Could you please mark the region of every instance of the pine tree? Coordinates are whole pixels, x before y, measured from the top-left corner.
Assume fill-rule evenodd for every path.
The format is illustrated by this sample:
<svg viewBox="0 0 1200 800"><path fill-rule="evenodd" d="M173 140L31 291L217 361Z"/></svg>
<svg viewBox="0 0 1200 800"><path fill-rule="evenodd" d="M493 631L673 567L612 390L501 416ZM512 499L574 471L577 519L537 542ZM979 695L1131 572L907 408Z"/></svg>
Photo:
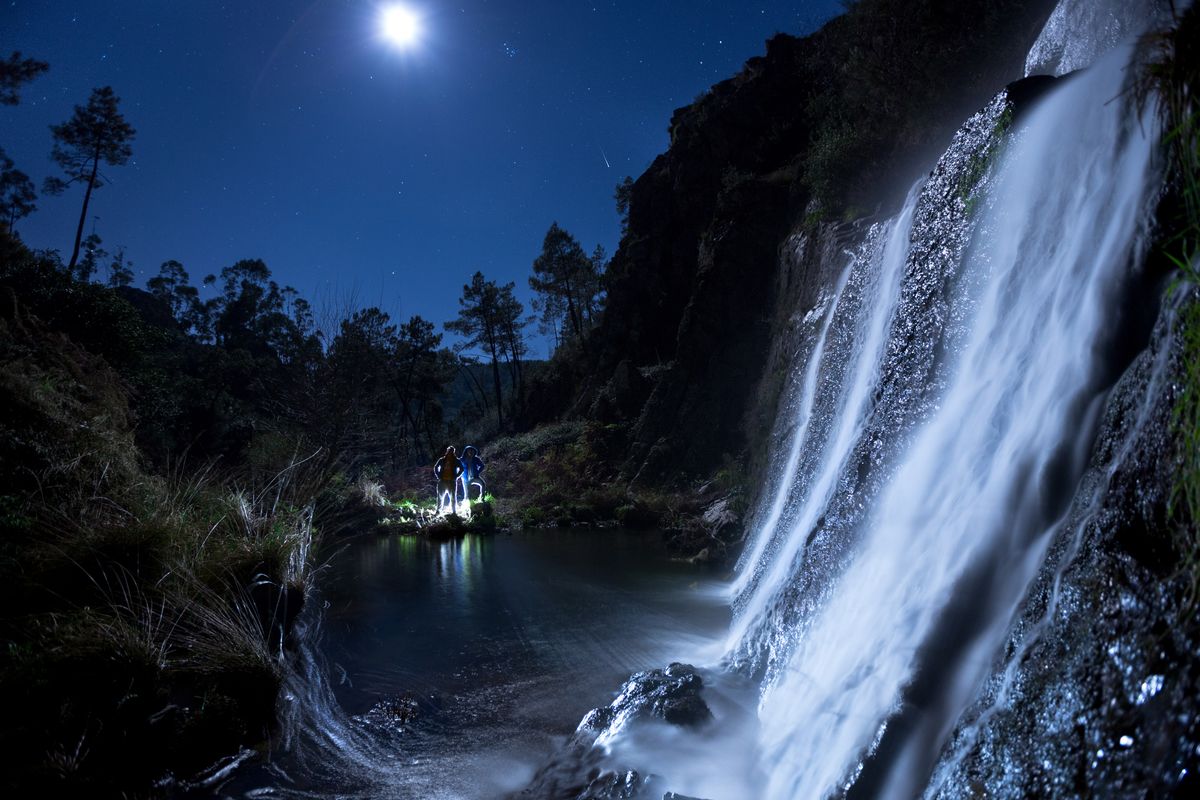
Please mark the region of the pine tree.
<svg viewBox="0 0 1200 800"><path fill-rule="evenodd" d="M575 237L554 222L544 238L542 253L533 262L533 274L529 279L529 286L538 293L543 325L553 324L553 320L564 319L573 337L582 343L590 322L590 317L596 303L600 282L596 267Z"/></svg>
<svg viewBox="0 0 1200 800"><path fill-rule="evenodd" d="M486 350L491 363L499 429L503 430L503 394L500 367L500 359L506 352L506 337L503 325L505 309L504 291L495 282L486 280L481 272L475 272L470 284L464 285L458 318L445 324L446 330L462 335L467 346L478 346ZM512 283L503 288L511 295Z"/></svg>
<svg viewBox="0 0 1200 800"><path fill-rule="evenodd" d="M109 266L110 276L107 284L112 288L118 288L130 286L133 282L134 276L132 268L133 264L125 258L124 249L119 247Z"/></svg>
<svg viewBox="0 0 1200 800"><path fill-rule="evenodd" d="M124 165L132 155L130 144L136 133L118 110L119 99L108 86L93 90L86 107L76 106L73 116L67 122L51 127L55 142L51 158L64 170L65 178L49 178L45 188L48 193L58 194L74 183L84 183L86 188L68 269L74 269L79 256L84 226L91 197L94 190L104 185L104 178L100 172L101 163L116 166Z"/></svg>
<svg viewBox="0 0 1200 800"><path fill-rule="evenodd" d="M76 279L84 283L89 282L99 270L101 262L108 256L108 252L102 248L102 240L100 236L93 232L84 239L82 245L82 256L75 268L70 271Z"/></svg>
<svg viewBox="0 0 1200 800"><path fill-rule="evenodd" d="M12 233L17 220L27 216L35 210L36 195L32 181L22 172L16 169L12 160L0 148L0 229Z"/></svg>
<svg viewBox="0 0 1200 800"><path fill-rule="evenodd" d="M20 52L14 52L8 58L0 60L0 105L17 105L19 101L19 90L21 85L32 80L49 69L47 63L30 58L23 58Z"/></svg>

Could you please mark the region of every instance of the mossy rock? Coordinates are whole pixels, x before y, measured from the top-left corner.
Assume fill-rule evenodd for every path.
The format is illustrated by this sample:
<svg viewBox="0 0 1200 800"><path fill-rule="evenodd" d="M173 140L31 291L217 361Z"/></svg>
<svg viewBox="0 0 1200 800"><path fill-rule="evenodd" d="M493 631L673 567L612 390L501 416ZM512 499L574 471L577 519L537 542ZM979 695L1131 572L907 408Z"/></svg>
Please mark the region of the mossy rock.
<svg viewBox="0 0 1200 800"><path fill-rule="evenodd" d="M495 515L490 513L486 514L474 514L467 524L466 529L470 533L485 534L494 533L498 526L498 521Z"/></svg>
<svg viewBox="0 0 1200 800"><path fill-rule="evenodd" d="M467 523L463 518L455 514L449 514L433 522L422 529L425 536L434 541L443 541L463 536L467 533Z"/></svg>
<svg viewBox="0 0 1200 800"><path fill-rule="evenodd" d="M661 521L661 515L655 510L641 503L624 505L616 509L616 518L621 526L632 529L648 529L658 526Z"/></svg>
<svg viewBox="0 0 1200 800"><path fill-rule="evenodd" d="M523 528L535 528L545 524L547 517L545 510L537 506L526 507L522 513L521 520Z"/></svg>

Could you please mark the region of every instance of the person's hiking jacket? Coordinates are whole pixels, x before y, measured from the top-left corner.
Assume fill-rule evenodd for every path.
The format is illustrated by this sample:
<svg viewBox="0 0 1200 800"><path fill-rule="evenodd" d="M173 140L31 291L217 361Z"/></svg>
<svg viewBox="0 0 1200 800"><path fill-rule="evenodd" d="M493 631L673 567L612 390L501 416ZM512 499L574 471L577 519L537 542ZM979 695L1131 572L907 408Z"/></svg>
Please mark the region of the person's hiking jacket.
<svg viewBox="0 0 1200 800"><path fill-rule="evenodd" d="M443 476L443 468L446 457L444 456L437 461L434 467L435 476L438 481L453 481L463 474L464 468L462 461L456 457L453 459L455 463L453 476L447 478Z"/></svg>

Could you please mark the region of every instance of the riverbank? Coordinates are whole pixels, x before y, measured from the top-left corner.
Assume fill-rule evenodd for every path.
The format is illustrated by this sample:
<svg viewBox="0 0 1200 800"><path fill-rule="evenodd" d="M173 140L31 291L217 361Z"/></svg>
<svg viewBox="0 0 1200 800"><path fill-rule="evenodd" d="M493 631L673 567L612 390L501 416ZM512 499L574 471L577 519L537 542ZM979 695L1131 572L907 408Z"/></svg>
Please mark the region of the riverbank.
<svg viewBox="0 0 1200 800"><path fill-rule="evenodd" d="M479 446L486 463L487 502L473 502L467 512L457 517L437 514L430 468L420 467L377 480L359 480L355 491L364 509L364 522L382 533L418 534L436 539L469 533L566 528L585 526L664 531L668 549L675 557L720 564L729 562L743 536L748 499L747 481L739 464L733 463L704 480L666 479L653 483L645 475L634 481L622 474L612 458L619 452L617 441L625 434L622 426L572 421L540 426L527 433L498 437Z"/></svg>

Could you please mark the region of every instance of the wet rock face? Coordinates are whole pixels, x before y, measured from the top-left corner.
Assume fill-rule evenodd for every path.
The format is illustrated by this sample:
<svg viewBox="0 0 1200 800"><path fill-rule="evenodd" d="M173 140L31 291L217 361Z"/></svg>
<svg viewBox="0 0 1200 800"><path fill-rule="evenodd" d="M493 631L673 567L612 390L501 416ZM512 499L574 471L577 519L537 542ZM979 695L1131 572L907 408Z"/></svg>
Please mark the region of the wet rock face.
<svg viewBox="0 0 1200 800"><path fill-rule="evenodd" d="M1169 5L1161 0L1067 0L1057 5L1041 34L1029 52L1025 66L1025 75L1045 74L1060 75L1089 66L1097 57L1123 40L1133 37L1146 28L1146 19L1153 19L1158 26L1169 20Z"/></svg>
<svg viewBox="0 0 1200 800"><path fill-rule="evenodd" d="M603 772L594 778L576 800L642 800L650 796L652 779L642 776L636 770L623 772Z"/></svg>
<svg viewBox="0 0 1200 800"><path fill-rule="evenodd" d="M698 671L690 665L674 663L665 668L636 673L622 687L618 696L610 705L592 710L587 714L566 746L536 774L528 787L510 799L527 798L567 800L657 800L665 795L665 790L655 776L614 767L604 762L604 741L632 725L655 721L685 727L699 727L711 721L714 717L702 696L703 680ZM675 794L676 800L690 800Z"/></svg>
<svg viewBox="0 0 1200 800"><path fill-rule="evenodd" d="M594 734L598 740L614 735L631 723L652 719L686 727L695 727L712 720L712 713L701 696L703 680L695 668L687 664L674 663L665 668L636 673L623 686L617 698L608 706L596 709L587 714L577 730L576 737Z"/></svg>
<svg viewBox="0 0 1200 800"><path fill-rule="evenodd" d="M616 367L610 380L598 394L593 402L588 415L590 419L606 423L624 422L636 418L650 390L649 384L628 358L624 359Z"/></svg>
<svg viewBox="0 0 1200 800"><path fill-rule="evenodd" d="M662 314L677 318L668 347L658 346L655 355L671 354L671 361L660 373L634 424L627 473L650 486L684 466L699 474L718 466L723 455L744 449L743 417L769 346L769 314L775 303L771 291L780 240L784 235L789 214L787 186L748 177L736 186L721 193L711 226L694 234L701 244L695 248L685 286L668 292ZM676 456L669 461L658 457L663 442L670 442Z"/></svg>
<svg viewBox="0 0 1200 800"><path fill-rule="evenodd" d="M1169 308L1160 320L1152 343L1120 381L1109 402L1090 472L1082 486L1071 518L1058 537L980 697L956 728L924 796L946 800L969 795L972 787L987 787L990 797L1200 797L1200 719L1194 699L1200 695L1200 630L1187 604L1188 577L1169 554L1172 533L1165 509L1173 477L1171 410L1178 385L1180 346L1169 333L1173 318Z"/></svg>
<svg viewBox="0 0 1200 800"><path fill-rule="evenodd" d="M727 456L764 443L746 424L772 341L772 317L795 308L779 289L790 237L822 216L861 215L862 209L817 209L805 171L815 156L809 151L829 120L823 109L886 90L874 85L874 78L847 65L861 42L845 33L846 19L841 17L803 40L780 33L767 42L765 55L751 59L737 76L716 85L671 117L670 146L631 186L628 228L608 270L606 311L592 342L592 353L573 378L534 398L559 397L561 408L542 404L538 413L592 414L611 421L637 420L622 474L651 486L671 480L682 462L694 476L713 472ZM958 68L945 69L956 81L928 85L928 117L902 135L889 136L878 157L891 164L861 162L858 174L841 176L846 185L870 185L870 203L899 203L918 154L934 155L963 109L983 101L998 86L994 76L1010 76L1050 10L1051 0L976 0L944 6L963 16L962 42L976 41L981 31L992 31L987 48L959 46ZM652 387L624 394L631 404L620 403L626 382L617 370L625 358L638 370L656 370ZM897 103L913 102L909 73L898 68L888 76ZM661 440L677 444L680 458L670 465L655 458ZM816 290L830 286L820 275L790 273ZM928 24L936 17L924 3L912 13Z"/></svg>
<svg viewBox="0 0 1200 800"><path fill-rule="evenodd" d="M400 696L387 698L379 701L359 718L365 723L372 726L385 728L396 733L401 733L409 729L410 725L417 720L421 713L421 705L416 696L410 693Z"/></svg>

